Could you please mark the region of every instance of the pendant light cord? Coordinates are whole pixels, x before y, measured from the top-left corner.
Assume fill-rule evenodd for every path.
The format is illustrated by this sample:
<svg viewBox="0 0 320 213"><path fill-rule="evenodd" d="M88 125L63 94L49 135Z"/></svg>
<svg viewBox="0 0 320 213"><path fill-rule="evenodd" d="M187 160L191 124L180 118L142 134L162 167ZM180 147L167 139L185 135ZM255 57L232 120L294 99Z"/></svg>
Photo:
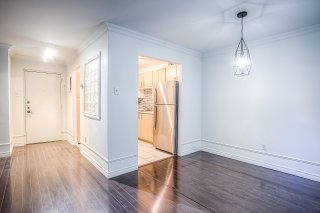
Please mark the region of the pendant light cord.
<svg viewBox="0 0 320 213"><path fill-rule="evenodd" d="M241 19L241 37L243 40L243 16Z"/></svg>
<svg viewBox="0 0 320 213"><path fill-rule="evenodd" d="M241 17L241 38L240 42L241 46L240 45L241 50L240 48L241 52L241 57L244 53L243 48L243 17Z"/></svg>

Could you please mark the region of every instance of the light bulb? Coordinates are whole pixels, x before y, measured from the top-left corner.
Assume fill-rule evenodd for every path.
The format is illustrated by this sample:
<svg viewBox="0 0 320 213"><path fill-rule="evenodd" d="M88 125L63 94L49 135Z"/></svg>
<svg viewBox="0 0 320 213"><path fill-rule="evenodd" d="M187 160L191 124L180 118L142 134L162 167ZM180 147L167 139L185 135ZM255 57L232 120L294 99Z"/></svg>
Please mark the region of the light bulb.
<svg viewBox="0 0 320 213"><path fill-rule="evenodd" d="M46 61L51 60L57 55L57 52L54 50L48 47L48 49L47 47L43 53L42 60L46 62Z"/></svg>
<svg viewBox="0 0 320 213"><path fill-rule="evenodd" d="M236 62L236 66L238 66L240 68L244 68L249 65L249 62L247 58L245 57L243 57L239 56L241 57L237 58Z"/></svg>

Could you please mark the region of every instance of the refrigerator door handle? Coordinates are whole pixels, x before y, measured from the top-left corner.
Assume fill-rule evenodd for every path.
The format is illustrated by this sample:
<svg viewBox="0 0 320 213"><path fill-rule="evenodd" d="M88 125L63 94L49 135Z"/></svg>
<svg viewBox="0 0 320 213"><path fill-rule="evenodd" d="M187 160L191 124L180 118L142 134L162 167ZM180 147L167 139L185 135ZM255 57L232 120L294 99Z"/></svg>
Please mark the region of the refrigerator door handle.
<svg viewBox="0 0 320 213"><path fill-rule="evenodd" d="M157 88L155 86L154 91L154 104L158 103L157 102Z"/></svg>
<svg viewBox="0 0 320 213"><path fill-rule="evenodd" d="M157 105L156 107L157 99L157 87L155 87L154 90L154 129L156 129L157 117Z"/></svg>
<svg viewBox="0 0 320 213"><path fill-rule="evenodd" d="M157 107L155 104L154 109L154 129L156 129L157 123Z"/></svg>

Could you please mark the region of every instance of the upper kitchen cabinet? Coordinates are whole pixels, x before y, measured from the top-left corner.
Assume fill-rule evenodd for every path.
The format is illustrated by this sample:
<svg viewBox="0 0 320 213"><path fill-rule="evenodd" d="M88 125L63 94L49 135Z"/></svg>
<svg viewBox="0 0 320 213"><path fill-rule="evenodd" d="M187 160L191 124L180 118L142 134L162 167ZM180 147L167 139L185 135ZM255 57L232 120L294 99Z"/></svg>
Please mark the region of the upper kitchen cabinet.
<svg viewBox="0 0 320 213"><path fill-rule="evenodd" d="M165 71L166 69L166 81L172 81L176 80L179 81L180 66L175 64L171 64L173 65L168 65L170 66L166 67Z"/></svg>
<svg viewBox="0 0 320 213"><path fill-rule="evenodd" d="M138 86L139 88L143 88L143 83L144 77L143 73L139 73Z"/></svg>
<svg viewBox="0 0 320 213"><path fill-rule="evenodd" d="M165 69L161 69L159 70L151 72L153 73L153 85L160 82L164 82L166 81L165 78L166 74L166 70Z"/></svg>
<svg viewBox="0 0 320 213"><path fill-rule="evenodd" d="M166 80L166 69L164 68L165 69L158 70L159 80L159 82L165 82Z"/></svg>
<svg viewBox="0 0 320 213"><path fill-rule="evenodd" d="M153 76L153 85L159 82L159 72L158 71L154 71L152 72Z"/></svg>
<svg viewBox="0 0 320 213"><path fill-rule="evenodd" d="M153 85L153 73L151 72L147 72L143 73L144 75L144 85L145 89L147 87L152 87Z"/></svg>
<svg viewBox="0 0 320 213"><path fill-rule="evenodd" d="M151 88L153 85L153 73L151 72L147 72L143 73L140 73L139 76L139 88Z"/></svg>
<svg viewBox="0 0 320 213"><path fill-rule="evenodd" d="M139 87L140 89L147 88L151 88L156 84L160 82L175 81L173 80L180 81L181 81L181 74L180 76L181 70L181 66L177 64L173 64L164 68L153 71L149 71L145 72L139 74Z"/></svg>

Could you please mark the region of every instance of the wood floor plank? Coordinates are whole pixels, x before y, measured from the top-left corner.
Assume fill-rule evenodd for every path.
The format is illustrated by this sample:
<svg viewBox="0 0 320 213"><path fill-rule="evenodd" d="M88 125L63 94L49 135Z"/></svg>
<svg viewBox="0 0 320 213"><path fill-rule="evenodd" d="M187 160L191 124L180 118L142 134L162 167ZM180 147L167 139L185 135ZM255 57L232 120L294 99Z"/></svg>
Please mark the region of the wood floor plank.
<svg viewBox="0 0 320 213"><path fill-rule="evenodd" d="M310 181L304 178L296 177L298 176L291 175L281 172L261 167L227 158L215 155L210 154L205 152L201 152L201 155L197 154L192 154L185 157L187 158L191 158L198 161L211 162L222 167L232 170L236 171L239 173L243 173L249 176L263 180L267 182L271 182L278 185L282 187L287 187L291 190L295 190L299 193L303 193L309 196L313 196L318 199L320 199L320 189L316 181Z"/></svg>
<svg viewBox="0 0 320 213"><path fill-rule="evenodd" d="M24 164L23 153L19 152L17 152L17 154L13 157L16 158L18 163L17 168L15 184L13 192L14 192L13 194L11 208L11 212L22 212L23 210L23 189L24 179L23 181L24 175L23 170Z"/></svg>
<svg viewBox="0 0 320 213"><path fill-rule="evenodd" d="M254 181L269 187L273 187L273 193L276 193L278 191L283 191L277 194L280 196L284 195L287 200L288 195L295 196L300 196L300 199L292 200L289 202L297 203L297 201L302 199L302 202L308 206L309 206L308 202L317 203L316 205L319 205L320 197L320 190L319 183L302 178L276 171L248 164L230 159L227 159L219 156L211 155L207 153L204 153L198 163L202 162L204 168L209 168L215 166L219 166L214 168L210 168L216 170L218 167L227 169L221 172L225 174L232 172L231 173L235 174L236 178L242 178L244 177L248 180ZM285 177L288 177L289 181L285 181ZM304 202L303 199L307 199ZM229 161L232 163L227 163Z"/></svg>
<svg viewBox="0 0 320 213"><path fill-rule="evenodd" d="M45 156L43 156L43 150L41 145L39 146L33 146L34 150L35 156L36 161L38 165L38 176L40 191L42 197L43 205L42 210L45 212L58 212L58 208L53 204L53 199L49 189L50 188L49 183L47 180L48 170L52 168L50 168L50 164L46 161L44 160Z"/></svg>
<svg viewBox="0 0 320 213"><path fill-rule="evenodd" d="M184 212L217 212L237 213L252 212L267 213L297 212L320 213L320 183L230 159L204 152L198 152L182 157L173 157L140 167L138 171L131 172L108 180L85 158L80 154L79 149L64 141L35 144L14 148L12 156L8 158L0 158L0 212L131 212Z"/></svg>
<svg viewBox="0 0 320 213"><path fill-rule="evenodd" d="M93 167L91 163L90 163L85 159L81 158L79 161L80 163L77 169L79 173L80 171L80 175L82 182L80 183L84 183L87 187L85 187L89 190L92 190L94 197L95 195L102 205L103 204L106 209L110 211L115 211L124 212L126 211L124 207L125 206L120 205L119 201L115 198L115 194L116 192L110 190L108 185L104 187L101 184L98 180L100 175L103 179L107 180L102 174ZM73 174L74 172L70 173Z"/></svg>
<svg viewBox="0 0 320 213"><path fill-rule="evenodd" d="M42 156L48 168L46 171L46 179L48 183L49 190L51 195L54 208L55 208L60 212L73 212L73 208L63 184L57 175L56 170L59 165L54 162L58 159L55 159L52 148L51 144L48 144L48 146L43 146L43 144L39 144L42 148L43 152L42 151ZM34 146L38 146L36 145L31 145ZM33 147L36 148L38 147Z"/></svg>
<svg viewBox="0 0 320 213"><path fill-rule="evenodd" d="M11 208L13 200L15 184L16 175L15 174L17 170L17 167L18 163L16 157L10 157L10 159L8 159L8 167L4 168L7 170L8 170L8 177L4 192L1 210L1 212L11 212Z"/></svg>
<svg viewBox="0 0 320 213"><path fill-rule="evenodd" d="M203 194L210 194L210 191L219 192L223 195L224 194L230 198L228 200L236 201L237 206L243 205L243 209L249 207L256 209L260 208L264 206L264 210L260 209L260 211L270 211L270 209L275 208L275 211L284 212L282 211L301 212L305 210L297 204L290 201L285 197L278 196L274 194L278 188L271 188L266 182L261 189L263 183L249 177L242 176L238 172L231 176L232 171L224 171L216 167L212 167L212 164L207 163L201 167L197 166L197 164L192 164L188 167L182 167L177 170L178 172L176 175L180 177L179 183L183 184L184 182L201 185L202 189L208 191L199 195L200 196ZM189 172L196 174L200 174L201 179L197 179L196 177L188 176ZM162 161L157 163L157 169L159 169L159 165L164 163ZM305 201L306 205L311 209L309 205L313 203ZM285 196L289 194L289 192L285 192ZM197 195L195 195L194 199L198 199ZM160 174L165 172L157 171ZM185 190L180 188L179 188L176 190ZM180 162L184 162L184 160L180 160ZM165 169L167 165L163 165ZM161 179L161 176L157 177ZM216 180L213 183L212 180ZM229 203L228 206L232 206ZM230 213L233 210L229 210Z"/></svg>
<svg viewBox="0 0 320 213"><path fill-rule="evenodd" d="M2 208L2 206L5 192L6 186L8 179L8 169L5 168L9 165L6 165L10 162L8 162L8 158L4 158L6 157L2 158L1 160L3 164L2 169L0 171L0 211Z"/></svg>
<svg viewBox="0 0 320 213"><path fill-rule="evenodd" d="M103 212L117 212L117 210L112 204L107 193L102 193L102 188L95 186L94 182L90 179L90 175L87 174L87 170L84 170L81 164L77 165L67 164L63 164L59 173L63 176L68 179L65 179L68 185L74 185L75 188L71 189L78 191L78 195L80 195L79 199L86 203L84 207L87 211L91 210L98 211L97 206L100 206ZM98 202L96 204L92 205L94 202ZM63 170L67 171L69 172L63 172ZM120 210L122 208L120 205ZM89 199L88 197L89 194Z"/></svg>

